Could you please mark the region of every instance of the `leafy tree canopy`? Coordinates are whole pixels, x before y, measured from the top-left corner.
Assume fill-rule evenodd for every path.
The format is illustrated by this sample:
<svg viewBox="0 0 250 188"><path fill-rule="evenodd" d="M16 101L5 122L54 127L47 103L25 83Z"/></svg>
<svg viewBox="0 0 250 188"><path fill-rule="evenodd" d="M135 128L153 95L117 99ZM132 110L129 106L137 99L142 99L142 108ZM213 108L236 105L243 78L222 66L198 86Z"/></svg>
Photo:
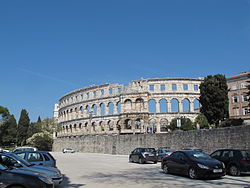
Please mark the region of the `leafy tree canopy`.
<svg viewBox="0 0 250 188"><path fill-rule="evenodd" d="M196 129L196 127L192 121L189 118L183 117L180 118L181 122L181 125L180 130L185 130L183 131L192 130ZM171 122L169 127L172 131L180 128L177 127L177 119L179 118L174 118Z"/></svg>
<svg viewBox="0 0 250 188"><path fill-rule="evenodd" d="M208 128L209 126L209 124L207 119L205 115L204 114L200 114L196 117L195 122L196 125L199 125L200 128Z"/></svg>
<svg viewBox="0 0 250 188"><path fill-rule="evenodd" d="M30 146L36 147L40 150L47 151L51 151L52 149L53 140L52 135L48 132L45 131L45 132L36 133L31 137L28 139L27 140L27 144L32 145Z"/></svg>
<svg viewBox="0 0 250 188"><path fill-rule="evenodd" d="M220 74L219 74L212 76L210 75L205 78L203 83L201 83L200 88L201 96L200 94L201 111L206 117L209 123L210 124L214 124L218 126L220 121L223 120L228 117L228 107L229 103L228 98L228 87L227 85L225 76Z"/></svg>

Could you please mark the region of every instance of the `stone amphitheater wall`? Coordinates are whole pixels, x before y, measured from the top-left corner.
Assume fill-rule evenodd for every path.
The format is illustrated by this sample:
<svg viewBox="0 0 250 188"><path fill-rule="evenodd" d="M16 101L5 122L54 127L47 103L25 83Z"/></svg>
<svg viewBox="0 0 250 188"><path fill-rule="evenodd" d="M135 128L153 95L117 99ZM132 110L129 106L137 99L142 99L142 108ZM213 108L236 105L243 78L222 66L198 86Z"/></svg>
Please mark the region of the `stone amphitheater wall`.
<svg viewBox="0 0 250 188"><path fill-rule="evenodd" d="M106 134L132 134L145 133L150 129L158 133L163 132L167 132L167 127L172 119L185 116L193 121L199 112L195 106L195 102L197 104L200 93L199 88L202 79L169 79L144 79L136 81L132 81L127 87L120 84L107 84L96 86L92 86L71 92L65 95L59 100L58 111L58 117L54 117L62 127L62 131L57 134L60 137L87 135ZM155 109L154 111L150 111L150 102L152 102ZM172 106L175 106L176 111L173 110Z"/></svg>
<svg viewBox="0 0 250 188"><path fill-rule="evenodd" d="M182 149L188 147L194 147L201 148L205 153L210 153L217 149L224 148L239 148L243 149L250 150L250 126L239 126L237 127L232 127L212 129L205 129L189 131L176 132L160 134L146 134L124 135L88 135L77 137L63 137L55 139L53 146L53 151L58 152L67 147L75 149L77 152L92 153L120 154L129 154L134 148L139 147L152 147L157 148L162 147L166 147L177 150Z"/></svg>

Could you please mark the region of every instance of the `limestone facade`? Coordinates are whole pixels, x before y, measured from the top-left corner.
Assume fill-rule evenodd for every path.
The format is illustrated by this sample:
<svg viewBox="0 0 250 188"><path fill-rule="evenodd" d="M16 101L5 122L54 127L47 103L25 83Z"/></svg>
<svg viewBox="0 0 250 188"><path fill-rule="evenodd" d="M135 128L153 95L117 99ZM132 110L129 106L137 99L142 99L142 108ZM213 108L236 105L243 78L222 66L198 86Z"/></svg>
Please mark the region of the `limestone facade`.
<svg viewBox="0 0 250 188"><path fill-rule="evenodd" d="M198 100L200 95L199 85L201 84L202 79L170 78L155 79L144 79L133 81L127 86L119 84L105 84L96 86L92 86L71 92L65 95L59 100L58 113L58 121L62 128L62 131L58 133L57 137L74 136L105 134L131 134L154 133L164 133L168 132L168 126L173 118L184 117L190 118L193 121L199 113L199 104Z"/></svg>
<svg viewBox="0 0 250 188"><path fill-rule="evenodd" d="M228 77L227 78L227 83L229 91L228 93L229 101L229 114L230 118L240 118L244 119L244 123L249 124L250 124L250 110L249 97L247 94L248 90L249 91L247 87L249 85L250 81L250 72L246 72L234 76Z"/></svg>

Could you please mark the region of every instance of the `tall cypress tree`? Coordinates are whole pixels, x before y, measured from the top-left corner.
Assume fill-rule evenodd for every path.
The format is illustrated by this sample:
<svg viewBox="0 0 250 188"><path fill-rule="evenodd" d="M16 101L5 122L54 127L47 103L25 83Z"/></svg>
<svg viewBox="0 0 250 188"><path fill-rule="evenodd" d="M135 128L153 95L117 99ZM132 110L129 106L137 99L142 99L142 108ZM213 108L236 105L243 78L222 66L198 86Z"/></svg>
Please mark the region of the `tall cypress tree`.
<svg viewBox="0 0 250 188"><path fill-rule="evenodd" d="M37 122L37 123L41 123L41 119L39 115Z"/></svg>
<svg viewBox="0 0 250 188"><path fill-rule="evenodd" d="M28 131L30 123L30 121L27 111L24 109L22 109L18 124L18 130L17 134L18 144L21 145L21 146L26 144L26 140L28 137Z"/></svg>
<svg viewBox="0 0 250 188"><path fill-rule="evenodd" d="M213 75L208 75L204 80L204 82L200 85L200 89L201 95L200 94L201 111L206 117L209 123L210 124L214 124L218 126L220 121L223 120L229 116L228 108L229 104L228 95L228 87L227 85L225 76L220 74L219 74L212 76Z"/></svg>

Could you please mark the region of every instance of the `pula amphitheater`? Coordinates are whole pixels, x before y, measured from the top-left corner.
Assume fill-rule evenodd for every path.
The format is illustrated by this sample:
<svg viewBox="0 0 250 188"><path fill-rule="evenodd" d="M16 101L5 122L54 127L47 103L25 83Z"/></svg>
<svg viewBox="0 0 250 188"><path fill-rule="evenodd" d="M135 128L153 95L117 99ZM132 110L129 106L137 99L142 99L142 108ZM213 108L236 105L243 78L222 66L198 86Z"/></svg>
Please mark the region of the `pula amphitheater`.
<svg viewBox="0 0 250 188"><path fill-rule="evenodd" d="M57 137L72 137L87 135L99 135L103 134L107 135L116 134L135 134L158 133L165 133L169 131L168 126L173 118L185 117L194 121L198 114L200 106L198 101L200 94L199 86L203 79L201 78L194 79L180 78L156 78L154 79L143 79L131 82L126 86L119 84L106 84L79 89L71 92L63 96L55 106L54 115L62 129L57 133Z"/></svg>

